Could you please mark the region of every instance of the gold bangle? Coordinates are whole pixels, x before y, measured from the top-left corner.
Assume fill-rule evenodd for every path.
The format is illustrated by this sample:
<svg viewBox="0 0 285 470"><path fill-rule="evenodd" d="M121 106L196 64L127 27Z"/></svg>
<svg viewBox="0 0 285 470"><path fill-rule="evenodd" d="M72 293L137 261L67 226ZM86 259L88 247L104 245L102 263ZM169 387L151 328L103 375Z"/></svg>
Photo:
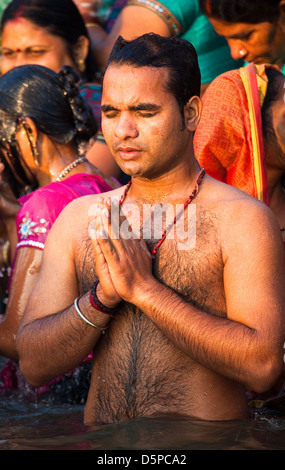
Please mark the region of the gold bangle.
<svg viewBox="0 0 285 470"><path fill-rule="evenodd" d="M3 247L3 260L6 266L8 266L10 265L8 252L9 252L10 247L10 243L8 239L4 244Z"/></svg>

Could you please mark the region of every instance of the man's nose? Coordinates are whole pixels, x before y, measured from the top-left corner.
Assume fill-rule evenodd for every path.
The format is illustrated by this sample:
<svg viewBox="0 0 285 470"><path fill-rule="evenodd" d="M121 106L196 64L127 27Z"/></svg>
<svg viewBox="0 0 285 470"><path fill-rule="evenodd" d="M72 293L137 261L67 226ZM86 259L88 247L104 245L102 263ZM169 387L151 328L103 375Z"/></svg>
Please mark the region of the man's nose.
<svg viewBox="0 0 285 470"><path fill-rule="evenodd" d="M117 137L121 140L125 140L131 138L136 138L139 134L135 120L130 116L121 115L118 120L115 131L116 137Z"/></svg>

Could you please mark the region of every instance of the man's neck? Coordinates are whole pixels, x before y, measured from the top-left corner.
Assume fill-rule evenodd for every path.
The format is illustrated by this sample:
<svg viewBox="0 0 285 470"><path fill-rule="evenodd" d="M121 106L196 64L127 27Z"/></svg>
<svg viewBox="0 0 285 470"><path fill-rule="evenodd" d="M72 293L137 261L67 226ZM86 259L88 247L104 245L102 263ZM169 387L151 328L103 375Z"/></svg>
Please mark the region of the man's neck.
<svg viewBox="0 0 285 470"><path fill-rule="evenodd" d="M187 198L194 188L197 177L201 168L195 158L186 168L184 165L176 168L164 174L150 179L140 176L136 176L132 178L132 185L128 197L137 201L137 202L142 201L152 203L157 202L161 203L170 202L168 203L179 201Z"/></svg>

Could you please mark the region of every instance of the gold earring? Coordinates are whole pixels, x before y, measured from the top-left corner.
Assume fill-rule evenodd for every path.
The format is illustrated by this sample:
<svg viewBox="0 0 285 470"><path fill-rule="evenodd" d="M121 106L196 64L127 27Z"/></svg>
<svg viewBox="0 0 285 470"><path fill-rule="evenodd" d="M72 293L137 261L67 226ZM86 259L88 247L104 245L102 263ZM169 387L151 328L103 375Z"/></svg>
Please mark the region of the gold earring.
<svg viewBox="0 0 285 470"><path fill-rule="evenodd" d="M86 67L85 62L83 58L80 58L77 60L77 64L80 72L84 73L86 69Z"/></svg>
<svg viewBox="0 0 285 470"><path fill-rule="evenodd" d="M26 127L26 124L24 120L25 119L19 118L19 121L23 128L26 134L30 145L33 158L37 167L39 167L39 152L37 148L36 142L34 140L32 136L32 133L30 129Z"/></svg>
<svg viewBox="0 0 285 470"><path fill-rule="evenodd" d="M31 146L33 158L37 167L39 167L39 152L37 148L37 146L33 139L31 137L30 143L31 141Z"/></svg>

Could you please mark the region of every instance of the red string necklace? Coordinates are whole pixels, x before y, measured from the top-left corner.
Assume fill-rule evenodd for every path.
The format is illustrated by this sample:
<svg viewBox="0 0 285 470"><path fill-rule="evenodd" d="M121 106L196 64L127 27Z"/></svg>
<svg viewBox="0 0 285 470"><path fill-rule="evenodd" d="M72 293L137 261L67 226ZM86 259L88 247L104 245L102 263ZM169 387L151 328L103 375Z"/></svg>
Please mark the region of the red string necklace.
<svg viewBox="0 0 285 470"><path fill-rule="evenodd" d="M152 257L153 258L154 258L156 254L158 249L165 239L172 228L176 223L176 222L181 215L185 210L186 208L198 194L202 181L206 173L204 168L202 168L197 177L196 181L195 186L191 194L187 199L185 202L183 207L179 212L174 218L171 224L165 229L161 238L157 244L156 244L151 253ZM132 180L130 180L126 187L124 192L122 196L119 201L119 205L121 206L125 200L132 183Z"/></svg>

